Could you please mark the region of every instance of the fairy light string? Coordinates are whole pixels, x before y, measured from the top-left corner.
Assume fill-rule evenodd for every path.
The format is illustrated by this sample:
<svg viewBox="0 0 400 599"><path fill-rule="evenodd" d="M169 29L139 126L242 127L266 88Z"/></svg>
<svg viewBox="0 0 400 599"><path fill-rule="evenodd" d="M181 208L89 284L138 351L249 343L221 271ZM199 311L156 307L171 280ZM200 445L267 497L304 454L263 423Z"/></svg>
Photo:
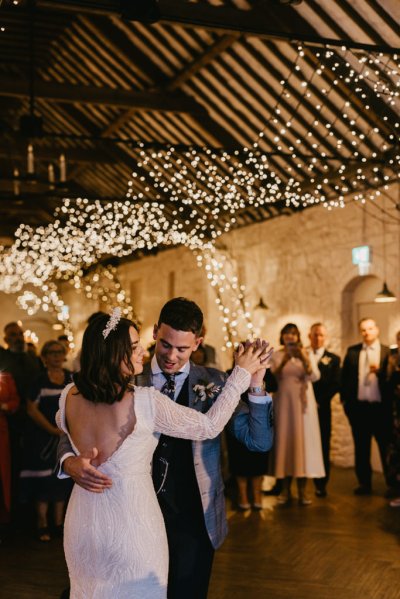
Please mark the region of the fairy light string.
<svg viewBox="0 0 400 599"><path fill-rule="evenodd" d="M244 287L238 280L237 267L232 257L217 248L216 243L221 235L240 225L246 211L281 204L298 208L321 204L329 209L345 206L345 197L361 202L374 201L391 182L398 181L400 176L399 119L389 117L400 113L400 57L345 49L310 49L298 44L292 46L293 64L280 82L275 101L269 110L270 121L250 145L230 151L201 147L175 147L171 145L155 150L146 143L138 143L132 155L137 157L137 168L128 184L125 200L118 202L90 201L86 198L65 199L56 211L52 224L36 229L22 223L15 234L15 244L1 250L0 271L0 291L19 294L19 304L30 313L38 309L62 311L63 304L57 293L60 283L67 281L79 292L96 301L113 304L117 301L126 315L133 314L128 295L119 282L117 268L100 266L104 261L181 245L193 251L215 294L222 321L225 347L230 348L237 338L251 335L254 329ZM379 126L370 101L372 97L382 109ZM291 158L283 172L280 166L284 157ZM318 119L310 110L311 105L319 114ZM290 90L300 89L297 96Z"/></svg>

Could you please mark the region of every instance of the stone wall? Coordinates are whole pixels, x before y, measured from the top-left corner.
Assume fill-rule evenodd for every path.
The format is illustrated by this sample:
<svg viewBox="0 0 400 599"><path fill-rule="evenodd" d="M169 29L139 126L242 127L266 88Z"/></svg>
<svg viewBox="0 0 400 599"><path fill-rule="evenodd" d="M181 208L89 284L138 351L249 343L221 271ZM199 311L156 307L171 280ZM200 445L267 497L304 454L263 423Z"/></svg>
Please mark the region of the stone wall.
<svg viewBox="0 0 400 599"><path fill-rule="evenodd" d="M241 283L246 284L248 304L262 333L277 347L281 327L288 321L297 322L305 344L309 327L314 321L324 321L330 334L329 346L343 357L347 345L358 341L357 320L367 311L381 323L383 342L393 342L396 329L400 329L400 315L396 304L377 307L373 300L374 294L382 285L384 273L382 224L370 215L379 213L370 206L366 213L356 202L350 202L346 208L329 211L321 207L316 207L237 230L223 236L219 243L236 264ZM178 247L138 261L126 263L119 267L119 275L124 288L131 292L134 307L142 323L142 337L144 346L151 342L153 325L164 302L171 297L181 295L194 299L203 309L207 325L207 342L217 348L219 361L223 368L229 368L232 356L221 351L223 336L214 291L209 285L204 271L199 269L191 251ZM333 460L340 465L351 465L353 453L348 425L339 402L334 400L334 431L332 443ZM62 291L64 301L69 305L72 324L79 344L87 317L100 308L66 284ZM391 220L386 229L386 278L390 289L400 297L399 274L399 234L397 222ZM360 277L351 259L351 247L367 244L373 247L373 261L368 279ZM253 309L261 297L270 309L266 312L255 314ZM388 192L395 200L398 190L393 189ZM29 319L23 318L25 326L29 326ZM15 318L10 309L9 320Z"/></svg>

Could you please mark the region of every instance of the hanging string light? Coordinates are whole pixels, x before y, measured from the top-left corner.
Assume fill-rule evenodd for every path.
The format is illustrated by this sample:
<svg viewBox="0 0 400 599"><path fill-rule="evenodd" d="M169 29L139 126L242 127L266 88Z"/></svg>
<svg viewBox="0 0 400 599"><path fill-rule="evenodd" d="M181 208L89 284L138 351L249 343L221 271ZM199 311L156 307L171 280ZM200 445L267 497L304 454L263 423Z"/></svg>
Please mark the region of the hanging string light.
<svg viewBox="0 0 400 599"><path fill-rule="evenodd" d="M36 290L68 280L90 298L105 301L119 299L128 312L129 299L113 277L109 284L98 283L95 265L107 258L129 256L136 252L148 252L160 247L183 245L195 252L198 264L203 267L214 290L223 321L226 347L230 347L237 336L253 330L244 288L238 281L233 261L214 247L220 236L238 225L238 214L249 209L281 203L296 207L321 204L330 209L344 206L347 197L363 202L379 197L379 187L386 186L400 175L400 152L394 150L398 139L399 121L382 114L380 127L376 123L368 98L383 99L394 114L399 112L400 66L398 55L387 58L381 54L351 51L347 49L317 51L293 45L293 69L284 77L268 122L276 133L271 139L271 128L262 130L251 146L229 152L207 148L182 148L170 146L156 151L139 143L137 168L128 184L125 202L106 203L80 198L74 201L66 199L56 211L54 223L35 229L23 223L17 231L15 245L2 251L0 266L0 290L10 293L19 292L29 286ZM284 179L273 165L271 148L292 159ZM47 305L40 293L30 290L37 297L21 294L21 303L31 310L39 303L43 307ZM302 130L294 128L295 116L300 110L304 111ZM306 113L311 103L319 113L318 120ZM292 87L301 90L295 99L290 92ZM341 84L348 93L338 91ZM358 108L361 101L364 113Z"/></svg>
<svg viewBox="0 0 400 599"><path fill-rule="evenodd" d="M104 266L100 264L84 276L74 275L74 278L69 279L69 283L74 286L75 290L79 293L83 292L88 299L100 302L107 305L108 307L118 305L121 309L122 314L126 317L140 324L131 304L129 296L122 287L118 277L117 267L109 265Z"/></svg>

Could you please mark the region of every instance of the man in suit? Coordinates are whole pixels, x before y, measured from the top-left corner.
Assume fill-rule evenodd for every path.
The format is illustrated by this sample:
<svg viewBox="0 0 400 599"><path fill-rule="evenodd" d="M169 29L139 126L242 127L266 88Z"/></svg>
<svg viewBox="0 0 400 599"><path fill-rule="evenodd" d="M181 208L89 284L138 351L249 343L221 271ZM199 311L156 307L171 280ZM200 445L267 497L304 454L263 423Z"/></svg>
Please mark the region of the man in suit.
<svg viewBox="0 0 400 599"><path fill-rule="evenodd" d="M11 462L11 468L12 512L12 518L15 523L29 516L24 505L18 505L19 474L21 467L21 454L27 419L26 412L26 402L30 386L41 370L42 364L39 358L28 352L22 327L16 322L9 322L4 328L4 339L7 349L0 347L0 370L11 374L15 382L20 400L19 408L15 413L7 415L9 431Z"/></svg>
<svg viewBox="0 0 400 599"><path fill-rule="evenodd" d="M161 435L158 446L153 457L153 481L165 521L169 545L170 565L168 592L168 599L206 599L214 552L222 544L227 532L225 510L224 489L220 465L220 438L199 442L177 439ZM162 308L158 322L154 327L155 353L150 363L146 364L142 374L137 377L137 385L152 385L168 395L174 400L193 409L206 412L213 403L225 382L227 376L218 370L195 365L190 362L190 355L202 341L200 334L203 322L202 312L195 303L183 298L176 298L171 300ZM262 382L265 371L261 371L252 377L248 407L242 401L231 420L230 425L233 434L251 450L266 451L272 446L271 416L272 406L271 398L266 394ZM59 450L63 470L79 484L90 491L99 492L111 485L111 481L90 464L90 456L85 458L73 456L63 438Z"/></svg>
<svg viewBox="0 0 400 599"><path fill-rule="evenodd" d="M330 449L331 427L331 401L334 395L339 391L340 379L340 357L325 348L327 337L327 332L325 326L319 322L312 325L309 332L310 350L316 357L321 375L320 379L313 383L314 394L317 402L324 464L326 476L322 478L318 478L314 479L315 493L317 497L325 497L327 494L326 487L329 480L330 468Z"/></svg>
<svg viewBox="0 0 400 599"><path fill-rule="evenodd" d="M386 453L391 427L391 414L390 407L385 400L384 387L384 365L389 353L389 348L379 343L379 330L373 318L364 318L358 323L363 342L348 348L342 368L341 399L351 426L355 449L355 468L359 486L353 491L357 495L369 495L372 491L372 471L370 459L372 437L376 438L384 471L386 470Z"/></svg>

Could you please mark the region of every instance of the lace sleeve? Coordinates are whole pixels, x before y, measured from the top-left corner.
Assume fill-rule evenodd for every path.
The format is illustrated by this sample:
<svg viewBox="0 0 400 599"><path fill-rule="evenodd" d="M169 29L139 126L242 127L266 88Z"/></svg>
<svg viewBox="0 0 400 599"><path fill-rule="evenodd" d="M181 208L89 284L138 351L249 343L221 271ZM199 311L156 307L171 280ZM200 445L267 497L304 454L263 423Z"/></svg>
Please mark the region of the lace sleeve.
<svg viewBox="0 0 400 599"><path fill-rule="evenodd" d="M236 366L227 381L220 395L208 412L204 414L193 409L179 405L159 392L155 390L154 430L172 436L186 439L201 440L214 438L221 432L231 416L240 399L241 394L247 389L250 382L250 373L246 370Z"/></svg>

